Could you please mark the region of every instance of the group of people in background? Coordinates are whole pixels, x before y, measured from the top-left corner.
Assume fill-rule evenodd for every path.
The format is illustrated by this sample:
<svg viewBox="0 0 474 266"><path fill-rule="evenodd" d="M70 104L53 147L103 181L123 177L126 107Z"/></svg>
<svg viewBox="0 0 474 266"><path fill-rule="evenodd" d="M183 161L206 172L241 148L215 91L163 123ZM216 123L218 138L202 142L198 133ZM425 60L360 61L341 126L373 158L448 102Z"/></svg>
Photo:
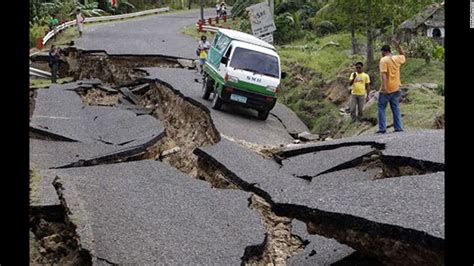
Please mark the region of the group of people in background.
<svg viewBox="0 0 474 266"><path fill-rule="evenodd" d="M400 86L400 66L406 62L405 53L398 40L392 40L399 54L395 55L392 54L390 45L383 45L381 49L382 57L379 63L379 68L381 80L381 87L378 94L378 131L375 133L382 134L386 133L387 128L385 114L385 109L389 103L393 116L394 132L403 132L403 127L400 109L400 99L401 95ZM369 100L370 90L370 79L369 75L363 72L363 63L358 61L355 65L356 69L349 77L351 89L350 109L351 117L353 122L360 121L362 116L364 103Z"/></svg>
<svg viewBox="0 0 474 266"><path fill-rule="evenodd" d="M62 51L58 46L52 45L48 53L49 57L49 66L51 70L51 82L56 84L58 72L60 64L60 59ZM80 38L83 32L83 26L85 19L80 9L78 8L75 13L76 21L76 27ZM55 37L57 32L57 28L59 24L59 21L54 14L53 14L50 20L50 28L54 33L53 38Z"/></svg>
<svg viewBox="0 0 474 266"><path fill-rule="evenodd" d="M227 8L225 2L220 2L222 3L217 3L216 6L216 12L217 17L223 18L221 17L227 16Z"/></svg>

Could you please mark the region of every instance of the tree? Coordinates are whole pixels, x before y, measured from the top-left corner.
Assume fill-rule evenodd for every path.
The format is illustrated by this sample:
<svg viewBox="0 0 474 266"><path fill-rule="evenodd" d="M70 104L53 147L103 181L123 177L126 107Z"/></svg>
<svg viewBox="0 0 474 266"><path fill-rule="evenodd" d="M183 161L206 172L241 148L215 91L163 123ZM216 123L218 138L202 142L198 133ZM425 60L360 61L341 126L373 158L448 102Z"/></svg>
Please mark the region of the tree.
<svg viewBox="0 0 474 266"><path fill-rule="evenodd" d="M376 37L375 29L378 29L377 32L389 32L393 35L396 33L395 30L399 24L417 13L430 4L434 3L436 0L387 0L383 1L371 0L328 0L324 6L316 13L314 20L314 25L324 20L329 20L334 22L343 29L348 29L351 33L354 53L356 50L356 44L355 33L358 29L367 33L367 63L369 66L374 63L374 55L373 42Z"/></svg>

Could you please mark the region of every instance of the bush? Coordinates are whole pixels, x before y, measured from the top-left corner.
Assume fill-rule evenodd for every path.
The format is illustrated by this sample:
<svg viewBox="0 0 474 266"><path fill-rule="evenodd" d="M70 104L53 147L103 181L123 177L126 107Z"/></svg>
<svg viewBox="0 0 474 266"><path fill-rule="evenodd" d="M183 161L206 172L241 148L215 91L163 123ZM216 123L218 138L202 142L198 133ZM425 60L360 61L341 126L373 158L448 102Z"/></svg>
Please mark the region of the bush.
<svg viewBox="0 0 474 266"><path fill-rule="evenodd" d="M34 24L30 23L29 38L29 48L36 47L37 41L38 38L42 37L48 32L49 28L50 27L46 25Z"/></svg>
<svg viewBox="0 0 474 266"><path fill-rule="evenodd" d="M335 33L337 30L335 26L332 22L328 21L322 21L322 22L316 25L315 27L315 31L317 35L322 36L333 33Z"/></svg>
<svg viewBox="0 0 474 266"><path fill-rule="evenodd" d="M300 25L295 22L295 19L291 13L286 12L280 15L276 16L275 21L276 30L274 33L274 40L276 44L286 43L302 37L305 35L305 32L301 30Z"/></svg>
<svg viewBox="0 0 474 266"><path fill-rule="evenodd" d="M429 63L434 57L437 45L436 44L431 38L424 36L415 36L410 42L407 49L407 55L410 57L421 58L425 59L426 63Z"/></svg>
<svg viewBox="0 0 474 266"><path fill-rule="evenodd" d="M239 31L247 33L252 34L251 28L251 24L249 20L247 19L242 19L238 21L240 22L239 23L236 28Z"/></svg>
<svg viewBox="0 0 474 266"><path fill-rule="evenodd" d="M436 46L433 51L433 56L436 60L443 61L444 59L445 51L443 46Z"/></svg>
<svg viewBox="0 0 474 266"><path fill-rule="evenodd" d="M444 84L438 84L437 88L435 89L436 93L442 96L446 95L445 94L445 89Z"/></svg>

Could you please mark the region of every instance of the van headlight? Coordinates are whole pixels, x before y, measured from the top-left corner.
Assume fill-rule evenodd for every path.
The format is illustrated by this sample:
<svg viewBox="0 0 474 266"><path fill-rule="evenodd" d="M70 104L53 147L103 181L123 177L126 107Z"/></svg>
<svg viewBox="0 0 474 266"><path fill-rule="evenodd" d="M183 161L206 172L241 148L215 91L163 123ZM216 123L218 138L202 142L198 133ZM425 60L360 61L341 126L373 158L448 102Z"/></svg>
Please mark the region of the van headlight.
<svg viewBox="0 0 474 266"><path fill-rule="evenodd" d="M224 79L226 80L224 81L229 81L237 83L238 81L239 83L239 79L237 77L227 74L226 74Z"/></svg>

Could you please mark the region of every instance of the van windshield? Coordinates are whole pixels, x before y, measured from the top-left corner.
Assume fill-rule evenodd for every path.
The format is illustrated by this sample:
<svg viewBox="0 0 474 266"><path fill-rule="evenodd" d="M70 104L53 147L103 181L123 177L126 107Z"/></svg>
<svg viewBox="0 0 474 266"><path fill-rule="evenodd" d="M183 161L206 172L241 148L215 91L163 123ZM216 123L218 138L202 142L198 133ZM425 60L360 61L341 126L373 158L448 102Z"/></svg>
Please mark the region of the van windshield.
<svg viewBox="0 0 474 266"><path fill-rule="evenodd" d="M251 50L239 47L237 47L233 53L232 58L230 62L230 66L236 69L246 70L252 72L274 77L279 79L279 71L278 58L274 56Z"/></svg>

